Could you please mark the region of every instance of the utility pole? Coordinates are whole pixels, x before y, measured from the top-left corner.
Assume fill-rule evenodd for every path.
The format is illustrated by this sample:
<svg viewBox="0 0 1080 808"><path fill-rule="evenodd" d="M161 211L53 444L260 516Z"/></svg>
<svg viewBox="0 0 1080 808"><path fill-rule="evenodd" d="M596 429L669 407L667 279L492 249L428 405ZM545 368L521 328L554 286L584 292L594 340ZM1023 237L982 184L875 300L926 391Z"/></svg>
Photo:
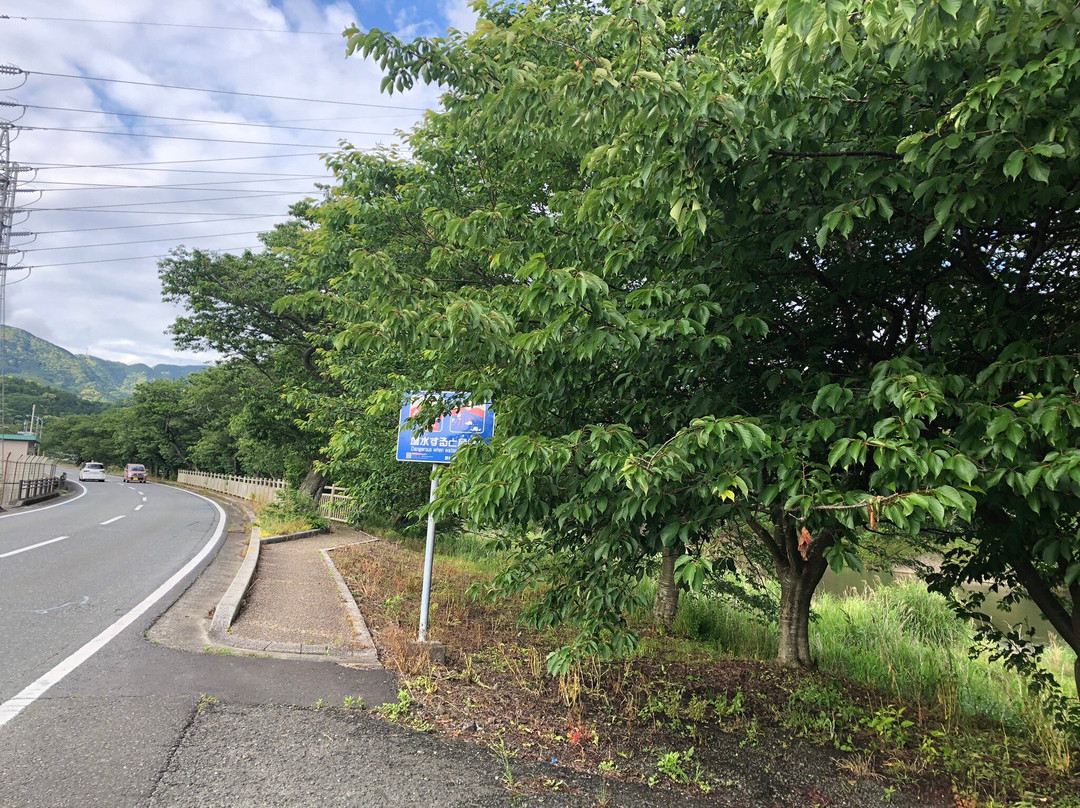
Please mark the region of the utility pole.
<svg viewBox="0 0 1080 808"><path fill-rule="evenodd" d="M14 216L17 211L15 198L18 191L18 174L29 169L11 160L11 133L18 128L10 121L0 121L0 435L5 430L7 422L6 397L6 349L7 337L6 314L6 290L9 274L13 271L23 271L28 269L22 266L12 266L11 256L16 253L21 254L21 250L12 246L12 237L32 236L32 233L13 232ZM10 74L19 69L6 65L0 65L0 74Z"/></svg>
<svg viewBox="0 0 1080 808"><path fill-rule="evenodd" d="M17 182L17 174L10 160L10 140L11 124L4 122L0 124L0 434L6 431L7 420L5 391L6 385L6 288L11 248L11 237ZM0 449L4 441L0 436Z"/></svg>

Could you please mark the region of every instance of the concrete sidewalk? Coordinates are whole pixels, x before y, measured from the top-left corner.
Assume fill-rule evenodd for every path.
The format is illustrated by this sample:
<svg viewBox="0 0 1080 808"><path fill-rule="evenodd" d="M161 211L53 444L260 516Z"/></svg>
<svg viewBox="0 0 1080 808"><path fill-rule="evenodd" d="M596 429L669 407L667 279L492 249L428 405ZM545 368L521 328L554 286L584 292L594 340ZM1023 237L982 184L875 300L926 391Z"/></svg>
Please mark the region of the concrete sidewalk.
<svg viewBox="0 0 1080 808"><path fill-rule="evenodd" d="M212 643L226 648L274 656L320 658L365 667L380 667L372 638L351 594L326 551L342 545L371 540L369 535L347 528L341 528L332 533L300 534L294 537L259 537L257 529L253 530L246 551L246 558L229 589L217 605L209 636Z"/></svg>
<svg viewBox="0 0 1080 808"><path fill-rule="evenodd" d="M285 541L262 541L254 574L237 616L228 630L226 641L231 647L271 653L323 656L339 661L377 666L374 644L355 603L325 551L339 546L372 539L368 535L343 527L330 534L318 534Z"/></svg>

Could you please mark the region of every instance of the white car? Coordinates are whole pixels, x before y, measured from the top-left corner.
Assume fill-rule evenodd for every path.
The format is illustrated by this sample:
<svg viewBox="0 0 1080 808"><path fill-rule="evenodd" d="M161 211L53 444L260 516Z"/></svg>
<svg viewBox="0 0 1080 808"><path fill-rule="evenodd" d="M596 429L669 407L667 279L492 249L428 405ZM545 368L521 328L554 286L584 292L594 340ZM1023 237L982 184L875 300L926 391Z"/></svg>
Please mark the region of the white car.
<svg viewBox="0 0 1080 808"><path fill-rule="evenodd" d="M106 482L106 473L104 464L96 462L88 462L82 468L79 473L79 481L95 481Z"/></svg>

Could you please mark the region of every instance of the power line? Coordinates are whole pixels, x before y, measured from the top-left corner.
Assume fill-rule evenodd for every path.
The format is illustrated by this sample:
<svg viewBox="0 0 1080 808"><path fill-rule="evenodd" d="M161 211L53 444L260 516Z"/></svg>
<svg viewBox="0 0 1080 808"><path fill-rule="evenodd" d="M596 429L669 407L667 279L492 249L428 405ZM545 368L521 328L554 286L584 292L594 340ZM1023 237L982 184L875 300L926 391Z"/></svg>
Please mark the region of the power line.
<svg viewBox="0 0 1080 808"><path fill-rule="evenodd" d="M18 126L17 129L24 131L43 131L66 132L112 136L134 137L216 143L224 143L250 145L262 145L286 147L301 147L331 150L339 148L340 144L330 145L299 143L280 143L260 141L210 138L202 138L190 136L169 135L74 128L58 127Z"/></svg>
<svg viewBox="0 0 1080 808"><path fill-rule="evenodd" d="M121 261L144 260L169 257L168 253L152 255L124 257L120 258L106 258L88 261L65 262L50 264L41 264L25 267L27 269L38 269L80 265L111 263ZM222 248L214 250L212 252L230 252L240 250L251 250L258 249L263 245L255 245L253 246Z"/></svg>
<svg viewBox="0 0 1080 808"><path fill-rule="evenodd" d="M107 204L101 205L88 205L69 208L28 208L33 211L44 210L71 210L82 211L101 210L106 213L108 209L123 207L138 207L168 204L190 204L200 202L212 202L236 200L247 200L266 197L293 195L307 195L307 191L252 191L249 195L207 198L185 199L176 199L156 201Z"/></svg>
<svg viewBox="0 0 1080 808"><path fill-rule="evenodd" d="M331 32L294 30L286 29L271 29L240 27L218 26L126 20L114 20L56 17L41 17L14 15L0 15L0 19L31 21L52 21L75 22L102 24L115 24L162 27L191 28L206 30L218 30L305 35L343 37L342 32Z"/></svg>
<svg viewBox="0 0 1080 808"><path fill-rule="evenodd" d="M198 239L216 238L240 235L257 235L259 231L240 231L236 232L189 236L179 239L175 237L168 237L164 238L100 243L81 245L73 245L28 249L22 251L29 255L49 251L96 248L116 246L156 243L167 241L174 242L179 240L188 241Z"/></svg>
<svg viewBox="0 0 1080 808"><path fill-rule="evenodd" d="M169 223L156 223L139 225L115 226L110 226L56 230L38 230L34 231L36 235L68 234L73 233L108 231L125 229L162 228L208 223L215 223L231 221L239 221L257 218L281 218L289 214L279 212L274 214L261 214L233 216L228 218L198 220Z"/></svg>
<svg viewBox="0 0 1080 808"><path fill-rule="evenodd" d="M274 177L260 179L205 181L194 183L169 184L165 185L141 184L87 183L38 180L32 181L36 185L58 185L63 187L46 189L42 188L28 188L25 190L45 192L95 190L104 189L130 190L134 189L155 190L205 190L210 191L229 190L205 187L209 185L235 185L266 182L310 180L317 179L327 179L327 175L300 175L292 178Z"/></svg>
<svg viewBox="0 0 1080 808"><path fill-rule="evenodd" d="M34 207L33 212L69 212L92 213L116 215L123 214L154 215L175 215L192 216L196 215L213 216L229 216L233 217L237 216L237 211L223 212L193 211L162 211L112 210L103 210L81 207L52 207L42 208ZM286 216L285 211L271 214L247 214L244 218L277 217Z"/></svg>
<svg viewBox="0 0 1080 808"><path fill-rule="evenodd" d="M151 87L161 89L170 89L279 100L294 101L385 109L427 112L426 108L388 105L349 101L297 97L224 90L174 85L82 75L26 70L19 70L24 74L64 78Z"/></svg>
<svg viewBox="0 0 1080 808"><path fill-rule="evenodd" d="M307 152L287 154L214 158L195 158L184 160L137 162L133 163L91 164L37 163L38 170L47 170L53 168L130 168L146 166L172 165L192 163L204 163L251 160L268 159L279 159L295 157L321 157L325 154L321 152ZM354 147L355 151L379 151L378 147ZM204 172L196 170L183 170L200 173L229 173L227 172Z"/></svg>
<svg viewBox="0 0 1080 808"><path fill-rule="evenodd" d="M326 174L319 175L291 174L268 172L258 172L228 171L211 169L154 168L149 164L127 164L105 165L41 163L35 165L35 169L40 171L61 168L88 169L117 169L125 171L142 171L166 173L188 173L222 175L239 176L257 176L287 179L292 178L327 177ZM195 160L183 162L205 162Z"/></svg>
<svg viewBox="0 0 1080 808"><path fill-rule="evenodd" d="M105 110L97 110L17 103L8 101L0 101L0 107L23 107L27 109L36 109L135 118L155 120L174 121L183 123L208 124L230 126L263 128L317 132L335 132L341 134L350 134L380 136L394 136L396 133L384 132L374 132L323 128L290 126L274 123L235 122L231 121L208 119L200 119L142 114L125 112L113 112Z"/></svg>

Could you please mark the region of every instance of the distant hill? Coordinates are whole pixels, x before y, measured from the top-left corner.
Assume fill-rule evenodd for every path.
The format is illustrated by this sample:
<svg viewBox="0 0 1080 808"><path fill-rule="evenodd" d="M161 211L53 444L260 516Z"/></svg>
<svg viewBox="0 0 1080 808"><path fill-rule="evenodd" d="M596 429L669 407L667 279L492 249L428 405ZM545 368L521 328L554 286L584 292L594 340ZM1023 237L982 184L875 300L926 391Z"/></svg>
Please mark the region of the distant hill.
<svg viewBox="0 0 1080 808"><path fill-rule="evenodd" d="M160 379L178 379L205 368L201 365L162 365L128 364L73 353L18 328L7 326L3 328L6 338L6 375L39 382L90 401L115 402L130 396L139 383Z"/></svg>
<svg viewBox="0 0 1080 808"><path fill-rule="evenodd" d="M83 399L73 394L26 379L8 376L4 386L4 411L0 416L0 432L14 432L29 426L29 416L33 415L46 419L71 415L90 415L99 413L112 406L108 403Z"/></svg>

